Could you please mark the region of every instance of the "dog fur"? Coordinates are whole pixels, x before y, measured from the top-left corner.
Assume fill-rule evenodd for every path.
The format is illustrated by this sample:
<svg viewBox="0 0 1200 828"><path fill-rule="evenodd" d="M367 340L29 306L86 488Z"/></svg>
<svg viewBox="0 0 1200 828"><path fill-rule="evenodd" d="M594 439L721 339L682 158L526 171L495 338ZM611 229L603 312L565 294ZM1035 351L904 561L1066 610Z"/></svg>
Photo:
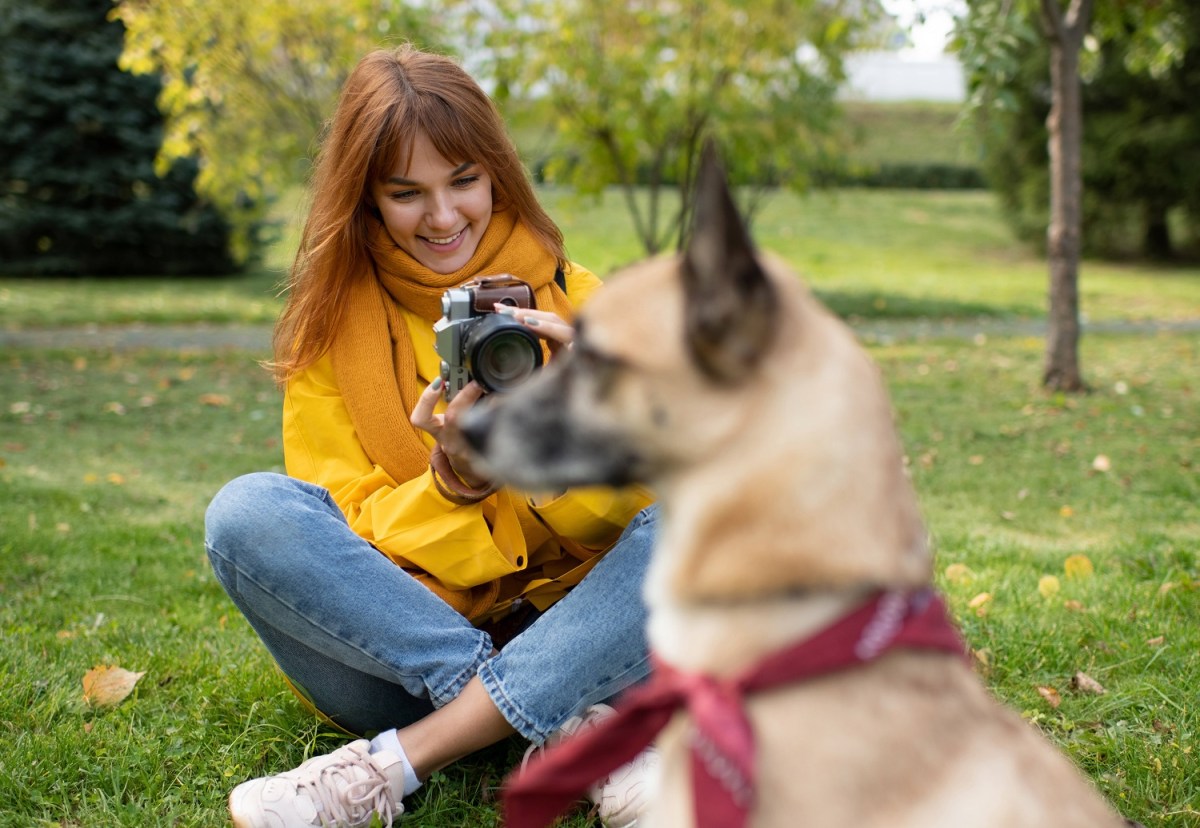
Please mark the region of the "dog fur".
<svg viewBox="0 0 1200 828"><path fill-rule="evenodd" d="M847 328L820 305L781 262L755 254L711 148L702 166L692 240L683 255L643 262L612 278L583 311L572 351L525 386L470 413L462 427L490 470L512 483L532 491L591 484L647 483L661 498L660 536L646 587L651 645L662 659L684 670L731 677L776 650L826 626L878 588L918 588L931 580L931 555L880 374ZM1017 716L997 704L965 663L947 654L899 650L865 666L752 696L747 703L758 751L757 804L750 823L759 828L854 826L858 828L1118 828L1125 824L1071 763ZM662 756L661 790L644 825L666 828L693 824L685 713L679 713L658 741Z"/></svg>

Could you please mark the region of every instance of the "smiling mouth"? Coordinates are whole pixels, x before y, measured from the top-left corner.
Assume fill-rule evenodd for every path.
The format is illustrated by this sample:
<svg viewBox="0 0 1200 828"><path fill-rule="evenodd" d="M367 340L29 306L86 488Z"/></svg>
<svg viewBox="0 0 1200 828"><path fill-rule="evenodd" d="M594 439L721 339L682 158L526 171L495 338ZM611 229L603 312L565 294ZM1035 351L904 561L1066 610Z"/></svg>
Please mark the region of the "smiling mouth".
<svg viewBox="0 0 1200 828"><path fill-rule="evenodd" d="M465 228L451 236L442 238L422 237L426 242L434 245L445 246L452 244L458 240L465 231Z"/></svg>

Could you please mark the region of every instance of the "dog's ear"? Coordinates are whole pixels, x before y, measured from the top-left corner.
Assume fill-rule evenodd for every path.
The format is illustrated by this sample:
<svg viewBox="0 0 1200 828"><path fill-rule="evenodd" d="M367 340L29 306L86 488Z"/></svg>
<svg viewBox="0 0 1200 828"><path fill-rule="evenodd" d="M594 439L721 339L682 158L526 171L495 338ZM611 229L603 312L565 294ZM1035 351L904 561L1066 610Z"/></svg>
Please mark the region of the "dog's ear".
<svg viewBox="0 0 1200 828"><path fill-rule="evenodd" d="M757 260L752 242L730 194L714 143L710 140L704 146L697 182L692 233L683 255L682 270L686 299L685 317L688 345L699 368L716 382L733 383L748 378L769 347L775 333L777 310L775 291Z"/></svg>

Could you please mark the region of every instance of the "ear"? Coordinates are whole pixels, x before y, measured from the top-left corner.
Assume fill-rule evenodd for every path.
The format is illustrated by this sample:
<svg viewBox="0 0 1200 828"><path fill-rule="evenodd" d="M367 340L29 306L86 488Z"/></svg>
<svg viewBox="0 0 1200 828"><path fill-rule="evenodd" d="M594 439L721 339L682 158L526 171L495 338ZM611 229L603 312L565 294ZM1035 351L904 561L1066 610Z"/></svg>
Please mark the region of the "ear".
<svg viewBox="0 0 1200 828"><path fill-rule="evenodd" d="M681 274L684 282L686 329L689 348L698 367L713 380L723 383L735 383L749 377L767 351L774 337L778 312L775 290L757 261L752 242L733 201L713 142L709 139L704 146L695 195L694 222L690 239L683 255Z"/></svg>

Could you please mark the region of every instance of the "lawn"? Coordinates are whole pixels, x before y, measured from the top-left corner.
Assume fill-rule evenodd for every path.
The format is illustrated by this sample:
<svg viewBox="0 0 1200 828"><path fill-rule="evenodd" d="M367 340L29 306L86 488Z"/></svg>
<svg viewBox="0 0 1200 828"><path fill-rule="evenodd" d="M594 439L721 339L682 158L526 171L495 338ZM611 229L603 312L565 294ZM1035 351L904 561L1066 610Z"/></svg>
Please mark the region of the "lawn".
<svg viewBox="0 0 1200 828"><path fill-rule="evenodd" d="M303 713L210 573L203 553L202 516L206 502L225 481L245 471L280 468L279 394L257 362L265 353L11 349L0 355L0 796L0 826L219 826L225 824L224 797L238 780L290 767L341 742ZM958 340L899 341L868 346L890 385L911 471L935 543L938 576L990 688L1064 749L1123 812L1153 828L1184 828L1200 821L1200 766L1194 753L1200 722L1196 704L1200 560L1200 332L1085 336L1081 358L1093 392L1077 397L1046 394L1037 386L1042 342L1020 335ZM842 313L870 318L932 315L1005 318L1040 315L1045 268L1009 243L987 198L978 194L844 193L774 199L757 225L765 246L781 250ZM0 328L151 319L155 321L257 321L272 317L275 274L267 270L248 280L54 283L0 280ZM1200 273L1089 265L1084 269L1084 309L1093 318L1200 318ZM408 804L412 826L496 825L493 792L523 747L514 740L437 775ZM550 193L551 210L563 220L574 255L603 271L636 254L612 205L575 204L565 194ZM82 676L98 664L144 673L132 695L113 709L93 709L83 701ZM1072 689L1077 672L1099 684L1104 694Z"/></svg>

